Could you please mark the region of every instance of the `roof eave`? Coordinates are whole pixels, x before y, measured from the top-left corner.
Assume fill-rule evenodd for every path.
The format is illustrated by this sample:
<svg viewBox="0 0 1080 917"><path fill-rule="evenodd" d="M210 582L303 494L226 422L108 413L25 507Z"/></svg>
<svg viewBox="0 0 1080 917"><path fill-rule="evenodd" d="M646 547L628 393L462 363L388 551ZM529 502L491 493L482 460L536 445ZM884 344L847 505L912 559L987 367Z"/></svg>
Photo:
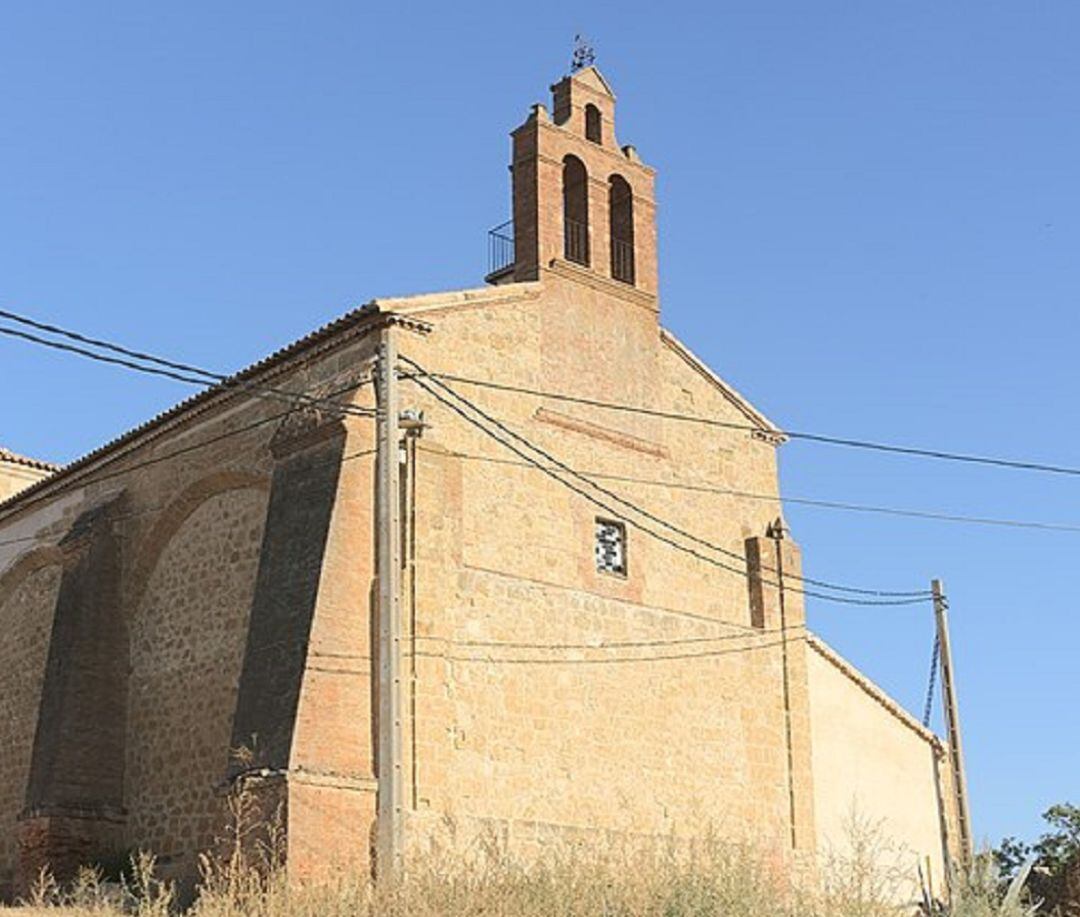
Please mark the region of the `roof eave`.
<svg viewBox="0 0 1080 917"><path fill-rule="evenodd" d="M389 322L409 327L421 333L427 333L432 326L419 320L383 310L373 301L354 309L208 388L189 397L68 464L57 468L54 473L0 502L0 518L18 510L32 497L71 480L76 475L104 462L117 458L121 449L164 432L168 426L245 392L238 384L253 381L285 370L291 362L317 346L332 343L334 338L356 329L365 334Z"/></svg>
<svg viewBox="0 0 1080 917"><path fill-rule="evenodd" d="M714 372L708 365L668 329L660 327L661 340L715 386L728 401L735 407L775 445L780 445L788 440L784 431L758 410L738 391Z"/></svg>

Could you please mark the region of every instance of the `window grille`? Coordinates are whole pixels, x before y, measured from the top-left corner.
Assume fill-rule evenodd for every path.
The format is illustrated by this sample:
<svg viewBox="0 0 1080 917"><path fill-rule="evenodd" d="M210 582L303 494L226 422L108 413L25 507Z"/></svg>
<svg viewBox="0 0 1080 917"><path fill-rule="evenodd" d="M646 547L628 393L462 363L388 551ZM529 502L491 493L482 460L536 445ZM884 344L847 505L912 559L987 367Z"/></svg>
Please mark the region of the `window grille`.
<svg viewBox="0 0 1080 917"><path fill-rule="evenodd" d="M622 523L598 518L596 522L595 536L595 545L596 567L599 572L609 573L623 576L627 573L626 550L626 528Z"/></svg>

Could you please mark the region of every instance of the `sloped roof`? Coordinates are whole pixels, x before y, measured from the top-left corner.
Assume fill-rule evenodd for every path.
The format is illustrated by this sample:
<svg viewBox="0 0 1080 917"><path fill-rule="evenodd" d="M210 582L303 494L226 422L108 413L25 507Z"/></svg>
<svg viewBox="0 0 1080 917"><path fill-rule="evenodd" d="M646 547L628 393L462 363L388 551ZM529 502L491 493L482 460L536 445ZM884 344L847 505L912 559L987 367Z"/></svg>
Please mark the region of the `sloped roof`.
<svg viewBox="0 0 1080 917"><path fill-rule="evenodd" d="M600 92L607 93L613 100L616 96L610 85L599 70L594 66L588 66L579 71L571 76L571 78L581 82Z"/></svg>
<svg viewBox="0 0 1080 917"><path fill-rule="evenodd" d="M166 410L98 447L65 466L57 466L10 454L18 460L55 473L0 502L0 513L13 508L46 487L70 478L99 460L107 458L139 439L161 433L170 422L205 409L217 398L243 392L237 385L274 371L312 348L333 343L338 336L357 330L365 331L380 316L394 316L416 327L429 328L421 319L410 319L407 313L449 306L472 304L498 299L518 298L536 295L538 283L492 286L401 297L375 299L350 311L232 375L222 381L183 400Z"/></svg>
<svg viewBox="0 0 1080 917"><path fill-rule="evenodd" d="M15 508L36 493L60 481L67 480L97 461L108 457L141 437L153 435L162 431L166 424L186 414L202 411L217 397L243 393L237 385L273 370L312 347L322 344L355 327L365 325L381 313L375 303L368 303L351 311L230 376L226 379L185 399L148 420L62 467L42 465L56 472L1 502L0 512Z"/></svg>
<svg viewBox="0 0 1080 917"><path fill-rule="evenodd" d="M55 472L61 469L63 466L55 464L21 455L5 448L0 445L0 462L5 463L18 465L38 470L49 472Z"/></svg>

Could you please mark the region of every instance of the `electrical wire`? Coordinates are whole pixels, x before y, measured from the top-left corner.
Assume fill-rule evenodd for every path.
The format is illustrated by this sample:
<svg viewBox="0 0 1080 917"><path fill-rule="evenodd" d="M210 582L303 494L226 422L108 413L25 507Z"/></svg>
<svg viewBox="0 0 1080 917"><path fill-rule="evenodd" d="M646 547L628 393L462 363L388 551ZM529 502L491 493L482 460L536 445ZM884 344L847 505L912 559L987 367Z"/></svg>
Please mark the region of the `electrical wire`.
<svg viewBox="0 0 1080 917"><path fill-rule="evenodd" d="M742 639L749 639L799 630L806 630L806 625L796 625L785 628L747 628L741 632L706 636L661 639L567 643L543 643L523 641L503 641L461 640L433 635L417 634L417 640L439 642L458 647L487 649L494 648L548 650L602 650L632 648L649 648L720 642ZM717 621L726 626L739 626ZM334 654L323 653L329 656Z"/></svg>
<svg viewBox="0 0 1080 917"><path fill-rule="evenodd" d="M209 380L195 377L166 369L147 367L129 360L98 354L84 348L48 340L32 334L15 329L0 327L0 334L16 338L50 348L82 356L100 362L115 365L145 373L168 378L185 383L203 386L212 384Z"/></svg>
<svg viewBox="0 0 1080 917"><path fill-rule="evenodd" d="M923 726L929 728L932 714L937 674L939 670L941 645L939 633L935 632L932 650L927 692L926 696L922 721Z"/></svg>
<svg viewBox="0 0 1080 917"><path fill-rule="evenodd" d="M15 329L0 328L2 334L97 361L194 385L231 384L287 399L291 404L324 405L328 403L325 399L254 384L238 382L224 375L115 344L12 313L6 310L0 310L1 317L139 360L155 364L156 368L142 365L131 360L99 354L84 348L47 340ZM707 547L743 561L742 557L719 546L711 544L640 508L575 471L527 441L448 387L442 386L447 392L458 398L507 434L533 449L557 466L641 515ZM655 647L738 639L752 639L774 631L763 631L758 633L720 635L722 636L645 641L626 641L601 644L568 644L486 643L482 641L463 641L462 645L481 647L501 645L516 648L601 650L629 647ZM640 656L566 660L543 658L500 659L496 660L457 656L456 661L465 662L475 661L525 664L638 662L713 657L779 646L786 642L786 635L784 640L731 649L648 657ZM115 471L97 475L93 480L100 481L176 458L264 425L291 412L285 411L202 441ZM831 589L871 595L919 596L921 601L924 593L898 593L848 587L802 577L795 577L805 582ZM888 448L880 445L851 440L844 441L810 434L795 434L788 432L789 436L870 448ZM669 540L628 519L630 523L669 544L732 572L742 573ZM364 416L372 416L373 411L332 403L333 410L343 414L360 413ZM432 395L475 425L480 426L443 399L429 387L419 382ZM117 518L127 518L161 511L161 506L150 509L124 514ZM908 602L873 602L857 601L858 604L908 604ZM817 595L828 600L850 602L856 601L825 595ZM370 449L342 458L343 461L370 453ZM527 463L551 474L549 470L527 458ZM680 420L695 420L708 423L707 419L678 416ZM0 541L0 545L28 540L23 538ZM923 450L900 450L913 454L930 454ZM402 358L422 372L426 372L411 360ZM630 408L597 402L597 406ZM499 442L517 452L497 436L492 436ZM421 654L443 658L450 658L440 654ZM935 665L939 645L935 640ZM936 666L931 673L931 693ZM805 590L797 590L811 596L816 594ZM459 377L458 381L479 383ZM1042 466L1039 470L1060 470ZM1039 467L1026 462L1023 467ZM592 500L608 511L612 509ZM560 397L547 392L546 397ZM760 428L745 426L752 431ZM1022 467L1015 463L1008 463L1014 467ZM946 457L943 453L933 457ZM928 695L928 705L933 698ZM590 499L586 493L578 493Z"/></svg>
<svg viewBox="0 0 1080 917"><path fill-rule="evenodd" d="M762 425L746 424L595 399L447 373L428 373L430 377L498 390L518 393L612 410L727 429L770 435L780 435L790 439L918 457L1080 477L1080 467L916 447L788 429L771 429ZM123 346L0 308L0 317L157 365L157 370L127 360L107 357L81 348L50 341L12 329L0 328L0 333L28 341L141 372L147 372L191 384L207 385L207 380L292 397L295 393L237 380L233 377ZM321 399L309 396L312 405L318 405ZM191 373L208 378L193 378Z"/></svg>
<svg viewBox="0 0 1080 917"><path fill-rule="evenodd" d="M775 435L812 442L919 457L1080 477L1080 467L1068 466L1025 460L1016 460L936 449L915 447L795 430L774 430L761 425L745 424L594 399L446 373L428 373L434 378L613 410L721 428ZM0 317L132 358L158 365L155 370L128 360L108 357L80 348L49 341L17 330L0 328L0 333L104 362L192 384L206 385L208 379L218 383L247 387L293 398L295 393L238 381L229 376L80 333L7 310L0 309ZM320 400L312 397L311 402L316 405Z"/></svg>
<svg viewBox="0 0 1080 917"><path fill-rule="evenodd" d="M804 635L772 641L753 643L747 646L733 647L719 649L658 655L632 655L585 658L553 657L504 657L449 654L418 650L411 654L417 657L463 663L499 664L508 665L587 665L627 664L716 658L787 646L800 642L808 642L810 637Z"/></svg>
<svg viewBox="0 0 1080 917"><path fill-rule="evenodd" d="M917 457L1071 476L1080 476L1080 467L1062 465L1023 460L1016 460L936 449L905 446L855 438L841 437L788 429L771 429L765 426L724 421L713 418L658 410L650 408L600 400L446 373L431 373L433 377L495 390L520 393L549 399L670 420L700 424L707 426L770 435L780 435L790 439Z"/></svg>
<svg viewBox="0 0 1080 917"><path fill-rule="evenodd" d="M190 364L174 361L122 346L106 340L89 336L0 308L0 317L31 327L140 360L182 372L208 376L217 381L222 381L223 376Z"/></svg>
<svg viewBox="0 0 1080 917"><path fill-rule="evenodd" d="M745 565L746 561L744 556L708 541L644 509L572 468L529 440L517 433L439 380L431 380L446 392L468 406L487 421L515 440L538 454L564 472L588 484L604 495L651 521L693 542L731 558ZM787 577L821 588L854 594L884 597L926 598L931 594L927 591L899 591L864 589L796 575L788 573ZM421 373L425 372L422 366L404 355L398 355L400 359ZM762 567L769 572L779 573L770 567ZM747 571L739 569L738 574L742 575Z"/></svg>
<svg viewBox="0 0 1080 917"><path fill-rule="evenodd" d="M785 494L766 494L700 484L609 474L591 470L579 472L587 477L602 480L615 481L689 492L704 493L775 503L786 503L834 510L886 515L963 524L1022 528L1051 531L1080 533L1080 525L957 514L789 496ZM527 463L493 456L454 451L449 454L461 459L522 467L529 467Z"/></svg>
<svg viewBox="0 0 1080 917"><path fill-rule="evenodd" d="M146 366L128 359L100 354L82 347L49 340L36 335L10 328L0 327L0 334L111 365L115 365L142 373L200 386L221 385L228 388L251 391L268 398L315 407L325 407L327 403L325 399L237 379L233 377L139 353L107 342L101 342L76 333L0 310L0 315L37 327L48 329L62 336L94 344L123 354L134 355L161 365L157 366ZM374 411L348 406L335 406L336 409L362 416L374 416ZM183 372L176 371L176 367L203 374L209 378L198 378Z"/></svg>
<svg viewBox="0 0 1080 917"><path fill-rule="evenodd" d="M560 476L556 471L541 463L512 443L501 437L447 398L422 378L413 377L412 381L430 394L438 401L472 425L565 487L581 496L586 500L657 540L713 566L742 577L746 576L746 571L738 569L674 540L620 511ZM887 605L891 606L919 604L928 600L926 595L908 598L879 598L875 599L838 596L792 586L786 586L790 591L838 603L869 606ZM778 583L762 579L766 584L779 587ZM463 403L472 404L462 397Z"/></svg>

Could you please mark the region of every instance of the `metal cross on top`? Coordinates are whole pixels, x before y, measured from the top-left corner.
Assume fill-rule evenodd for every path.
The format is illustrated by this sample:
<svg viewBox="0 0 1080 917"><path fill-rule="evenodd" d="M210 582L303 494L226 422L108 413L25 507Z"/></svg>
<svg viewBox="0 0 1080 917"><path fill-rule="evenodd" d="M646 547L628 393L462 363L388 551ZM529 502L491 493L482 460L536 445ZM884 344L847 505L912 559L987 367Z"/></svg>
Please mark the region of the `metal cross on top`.
<svg viewBox="0 0 1080 917"><path fill-rule="evenodd" d="M571 63L571 72L575 73L585 68L594 65L596 56L594 49L588 41L586 37L581 34L576 34L574 41L574 46Z"/></svg>

